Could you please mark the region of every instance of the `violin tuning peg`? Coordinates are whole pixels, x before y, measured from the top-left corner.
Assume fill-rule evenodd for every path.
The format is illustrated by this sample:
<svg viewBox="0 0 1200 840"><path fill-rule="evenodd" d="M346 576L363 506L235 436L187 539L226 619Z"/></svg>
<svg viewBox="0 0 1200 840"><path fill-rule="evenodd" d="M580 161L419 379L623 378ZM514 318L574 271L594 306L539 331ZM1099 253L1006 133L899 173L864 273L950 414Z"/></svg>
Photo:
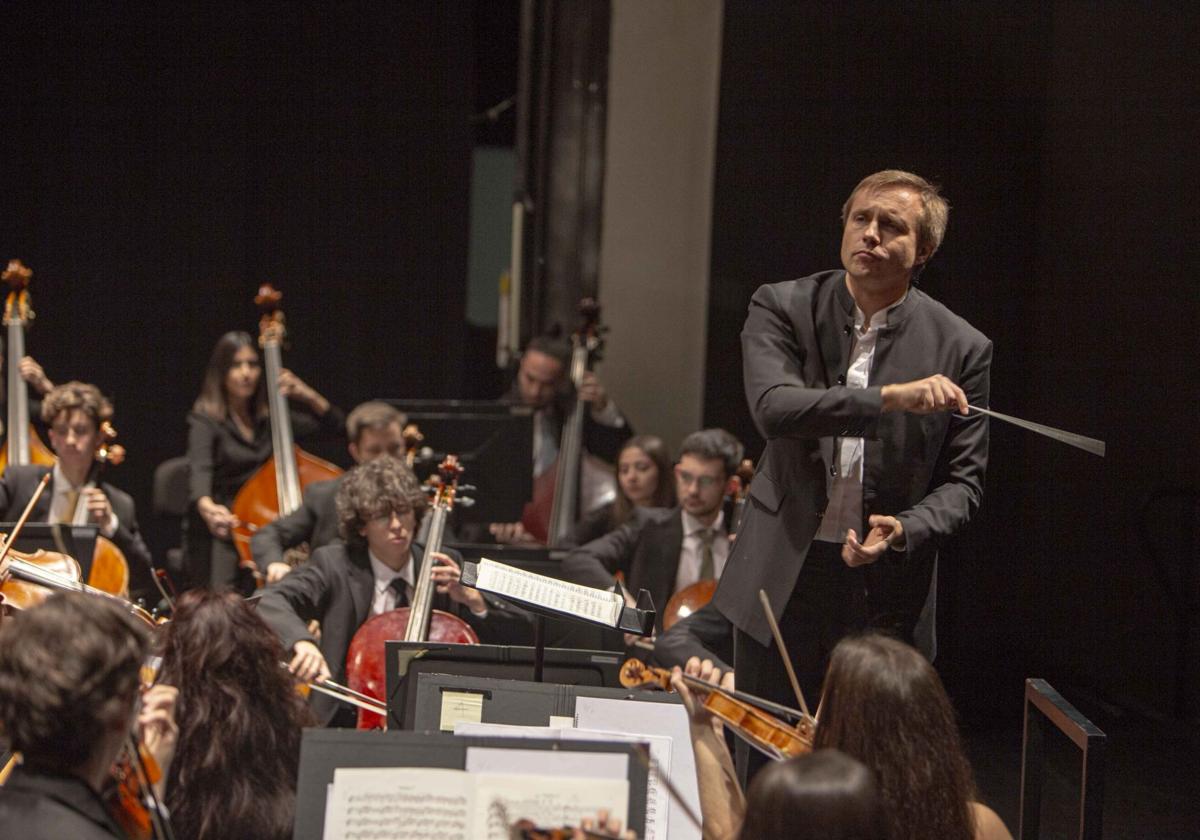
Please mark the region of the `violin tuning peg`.
<svg viewBox="0 0 1200 840"><path fill-rule="evenodd" d="M467 492L474 492L478 489L475 485L459 484L457 488L460 493Z"/></svg>
<svg viewBox="0 0 1200 840"><path fill-rule="evenodd" d="M456 505L464 507L472 507L475 503L475 499L468 497L457 497L455 501Z"/></svg>

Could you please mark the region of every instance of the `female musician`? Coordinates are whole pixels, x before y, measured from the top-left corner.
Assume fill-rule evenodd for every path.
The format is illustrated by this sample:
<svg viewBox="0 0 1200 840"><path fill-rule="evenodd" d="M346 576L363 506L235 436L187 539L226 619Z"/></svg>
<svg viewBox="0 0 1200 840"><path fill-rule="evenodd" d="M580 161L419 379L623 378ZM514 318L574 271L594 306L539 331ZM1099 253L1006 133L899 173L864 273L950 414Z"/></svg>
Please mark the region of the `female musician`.
<svg viewBox="0 0 1200 840"><path fill-rule="evenodd" d="M279 665L285 656L278 640L249 603L236 594L192 589L177 601L173 619L166 627L161 679L178 687L179 746L170 772L167 801L178 840L212 840L229 837L251 837L263 840L284 840L292 835L296 783L302 727L315 723L306 702L295 690L295 680Z"/></svg>
<svg viewBox="0 0 1200 840"><path fill-rule="evenodd" d="M615 500L583 516L575 525L564 547L575 547L599 538L621 526L632 517L636 508L671 508L677 503L672 475L673 461L661 439L651 435L638 435L626 441L618 453L617 464L618 495Z"/></svg>
<svg viewBox="0 0 1200 840"><path fill-rule="evenodd" d="M139 531L135 504L131 496L107 482L95 480L95 456L101 437L101 425L113 417L113 406L94 385L73 381L53 388L42 402L41 415L49 430L49 441L59 460L52 468L38 465L14 465L7 468L0 480L0 521L14 521L29 501L38 483L47 472L53 473L53 481L32 512L32 521L98 525L100 534L112 540L124 555L129 566L131 595L134 599L143 598L152 603L158 600L154 585L151 555Z"/></svg>
<svg viewBox="0 0 1200 840"><path fill-rule="evenodd" d="M409 467L386 455L352 469L343 477L336 496L342 542L334 542L315 551L308 562L265 590L257 608L265 621L274 629L291 655L291 669L301 681L325 676L345 685L345 656L356 630L369 618L408 603L412 592L414 561L421 556L419 547L414 551L413 536L419 516L427 505L426 495ZM521 615L459 583L461 556L443 551L434 555L439 564L433 567L431 575L439 591L432 608L454 613L471 625L482 640L499 643L528 644L531 637L529 622ZM354 710L345 706L347 715L334 718L341 710L333 699L314 693L311 699L318 720L324 724L354 726ZM319 645L307 624L316 618L322 629Z"/></svg>
<svg viewBox="0 0 1200 840"><path fill-rule="evenodd" d="M215 345L200 393L188 417L189 437L190 496L196 516L191 517L184 535L191 584L225 587L236 581L238 558L230 533L238 523L229 508L241 485L272 455L272 444L261 363L253 338L247 333L235 331L224 334ZM280 375L280 389L298 406L290 414L298 438L323 430L338 434L344 419L341 411L288 370Z"/></svg>
<svg viewBox="0 0 1200 840"><path fill-rule="evenodd" d="M1011 840L1011 836L995 812L978 801L968 760L963 752L952 706L934 669L913 647L878 634L843 639L835 648L827 671L814 744L816 750L835 748L861 762L876 775L888 837L899 840L935 837L953 840ZM703 798L717 821L731 826L741 822L742 809L724 740L715 734L719 726L694 698L678 675L672 682L690 711ZM722 678L710 663L690 660L686 671L714 683ZM704 798L705 783L712 795ZM730 832L713 836L738 836Z"/></svg>
<svg viewBox="0 0 1200 840"><path fill-rule="evenodd" d="M173 719L176 689L161 684L139 696L139 672L149 646L145 631L121 606L108 600L77 593L58 593L38 607L21 611L0 625L0 727L24 760L0 791L0 836L36 840L126 838L102 797L116 759L137 723L142 744L164 772L171 764L177 732Z"/></svg>

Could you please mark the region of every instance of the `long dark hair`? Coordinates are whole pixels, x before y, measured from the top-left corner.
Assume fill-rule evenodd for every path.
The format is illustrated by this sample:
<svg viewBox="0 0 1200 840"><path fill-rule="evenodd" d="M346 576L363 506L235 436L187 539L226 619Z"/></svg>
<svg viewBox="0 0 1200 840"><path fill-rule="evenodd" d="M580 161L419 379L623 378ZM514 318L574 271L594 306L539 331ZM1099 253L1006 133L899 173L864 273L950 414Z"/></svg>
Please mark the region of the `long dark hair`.
<svg viewBox="0 0 1200 840"><path fill-rule="evenodd" d="M817 728L814 747L836 747L874 770L883 799L887 824L894 840L938 837L948 840L971 840L975 834L971 802L976 796L970 765L963 751L954 711L940 680L930 663L909 645L887 637L873 634L841 640L833 651L824 686L824 712Z"/></svg>
<svg viewBox="0 0 1200 840"><path fill-rule="evenodd" d="M882 809L874 776L862 763L835 749L820 749L812 753L765 766L755 777L747 793L746 816L737 840L772 840L783 837L795 840L885 840L887 833L884 827Z"/></svg>
<svg viewBox="0 0 1200 840"><path fill-rule="evenodd" d="M246 346L258 352L256 343L249 333L242 331L230 331L221 336L216 343L207 366L200 393L193 405L193 411L219 421L225 420L230 412L225 386L226 377L233 364L236 353ZM266 416L268 410L265 377L260 375L254 402L254 416L259 417Z"/></svg>
<svg viewBox="0 0 1200 840"><path fill-rule="evenodd" d="M620 456L630 449L639 449L645 453L658 468L657 484L651 504L656 507L670 508L676 504L676 495L672 472L672 459L664 443L659 437L651 435L639 435L631 438L622 446L618 455L617 462L619 468ZM620 488L619 479L617 497L613 505L611 523L613 528L619 527L631 518L635 506Z"/></svg>
<svg viewBox="0 0 1200 840"><path fill-rule="evenodd" d="M292 836L301 729L316 723L305 701L297 694L292 677L280 665L285 655L279 640L248 603L236 594L194 590L181 595L166 633L161 681L179 688L177 715L180 739L169 773L167 800L177 836L183 840L213 840L230 837L253 837L262 840L285 840Z"/></svg>

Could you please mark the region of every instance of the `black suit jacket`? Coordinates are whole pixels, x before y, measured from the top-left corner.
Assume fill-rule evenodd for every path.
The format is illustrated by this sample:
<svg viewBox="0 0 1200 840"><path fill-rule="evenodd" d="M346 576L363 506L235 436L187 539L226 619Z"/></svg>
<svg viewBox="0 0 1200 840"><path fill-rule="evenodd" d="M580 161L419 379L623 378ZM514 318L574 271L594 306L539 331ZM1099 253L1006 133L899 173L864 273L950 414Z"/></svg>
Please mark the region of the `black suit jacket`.
<svg viewBox="0 0 1200 840"><path fill-rule="evenodd" d="M278 635L286 651L290 652L296 641L316 641L306 628L309 621L317 619L321 626L321 638L318 645L330 669L333 681L345 684L345 656L356 631L369 618L374 590L374 577L366 549L350 549L342 542L335 542L316 550L307 563L297 568L280 581L266 588L258 604L259 614ZM488 616L480 619L445 595L434 594L433 608L456 614L470 624L483 642L502 644L529 644L533 637L528 616L486 596L489 608ZM328 724L341 705L335 700L314 691L311 696L313 711L321 723ZM461 556L452 550L442 549L461 564ZM420 557L421 550L416 546L414 553Z"/></svg>
<svg viewBox="0 0 1200 840"><path fill-rule="evenodd" d="M863 518L876 513L897 516L904 527L907 551L889 551L863 574L873 623L892 627L913 639L928 657L935 652L933 628L937 545L964 525L980 503L987 457L988 425L984 415L881 413L881 386L943 374L964 388L970 404L987 407L992 346L985 336L915 287L890 313L877 341L868 389L843 386L851 349L855 307L842 270L760 287L753 296L742 335L744 380L749 409L767 444L748 492L750 500L714 601L733 624L766 646L771 634L756 595L765 588L778 618L786 606L827 503L827 486L835 460L835 437L864 436Z"/></svg>
<svg viewBox="0 0 1200 840"><path fill-rule="evenodd" d="M284 551L307 542L312 551L339 538L336 496L342 477L332 479L314 483L304 489L302 506L291 514L280 518L258 530L251 539L251 551L258 568L265 574L269 565L275 562L284 562Z"/></svg>
<svg viewBox="0 0 1200 840"><path fill-rule="evenodd" d="M647 589L656 608L656 628L662 632L662 611L674 592L683 538L681 508L669 509L637 509L631 520L602 537L572 550L562 562L563 576L568 580L596 588L611 589L614 574L619 571L624 574L627 588L636 595L640 589Z"/></svg>
<svg viewBox="0 0 1200 840"><path fill-rule="evenodd" d="M4 786L0 787L0 837L28 840L109 840L126 837L109 815L99 797L81 780L72 776L47 775L30 771L23 767L18 767Z"/></svg>
<svg viewBox="0 0 1200 840"><path fill-rule="evenodd" d="M140 597L151 603L158 602L158 595L152 579L153 567L150 553L140 533L136 518L136 509L132 497L107 482L101 482L98 486L108 498L118 521L118 528L111 540L126 556L130 573L130 593L135 600ZM0 480L0 510L4 521L16 521L32 497L37 485L52 468L38 465L8 466ZM55 488L53 479L40 497L31 514L30 521L43 522L48 520Z"/></svg>

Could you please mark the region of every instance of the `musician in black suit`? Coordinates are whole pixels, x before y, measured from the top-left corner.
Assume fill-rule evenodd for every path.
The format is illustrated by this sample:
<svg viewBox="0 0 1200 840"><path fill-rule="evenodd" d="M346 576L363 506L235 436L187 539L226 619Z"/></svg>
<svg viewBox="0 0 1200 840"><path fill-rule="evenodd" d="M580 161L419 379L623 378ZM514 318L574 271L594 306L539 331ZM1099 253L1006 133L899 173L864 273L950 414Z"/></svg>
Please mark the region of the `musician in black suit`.
<svg viewBox="0 0 1200 840"><path fill-rule="evenodd" d="M139 671L149 650L147 631L120 606L109 600L80 593L57 593L35 609L21 611L0 623L0 726L23 759L0 790L0 837L28 840L124 840L128 835L116 824L100 794L110 784L113 762L134 732L130 725L137 721L141 740L163 772L163 785L175 752L177 729L173 719L177 689L160 684L142 695L139 711Z"/></svg>
<svg viewBox="0 0 1200 840"><path fill-rule="evenodd" d="M31 512L30 521L98 525L100 534L111 540L124 554L129 567L131 597L145 599L152 604L158 601L151 555L139 531L134 501L131 496L105 481L95 481L96 451L101 439L100 425L112 418L113 410L110 403L95 386L74 381L52 388L42 403L42 418L47 425L50 444L59 459L53 468L36 465L8 466L0 480L0 516L5 521L15 521L26 507L38 484L47 473L52 473L52 480Z"/></svg>
<svg viewBox="0 0 1200 840"><path fill-rule="evenodd" d="M295 511L259 529L251 539L251 551L258 568L266 577L268 583L273 583L291 571L291 567L284 559L285 550L307 543L312 551L337 539L339 524L336 505L336 494L342 480L338 478L313 483L304 489L302 506ZM386 454L398 458L403 457L405 448L403 433L406 417L401 412L384 402L370 401L360 405L351 411L346 420L349 453L357 465Z"/></svg>
<svg viewBox="0 0 1200 840"><path fill-rule="evenodd" d="M760 287L752 298L742 336L745 388L751 414L768 443L753 480L731 561L713 602L735 626L735 660L739 688L783 703L795 702L757 595L766 591L810 703L817 695L829 653L842 635L868 628L886 631L915 645L932 659L936 560L939 545L965 524L980 503L987 457L988 421L967 406L987 406L992 345L985 336L911 284L942 241L949 208L935 187L918 176L890 169L862 180L843 207L842 263L845 269Z"/></svg>
<svg viewBox="0 0 1200 840"><path fill-rule="evenodd" d="M338 490L337 505L343 542L333 542L314 552L309 561L266 589L259 603L260 613L292 654L290 667L301 681L330 676L337 682L345 682L345 656L355 633L367 619L409 603L422 550L411 542L419 514L427 505L426 497L412 472L401 461L384 456L354 468L344 478ZM483 642L527 644L532 640L531 625L525 616L459 583L461 556L439 551L431 577L437 589L432 608L454 613L471 625ZM354 714L338 715L340 703L315 692L312 696L313 711L323 724L353 725ZM308 630L308 621L318 620L322 631L319 643Z"/></svg>
<svg viewBox="0 0 1200 840"><path fill-rule="evenodd" d="M743 447L732 435L721 429L708 429L690 434L683 442L674 473L679 506L667 510L650 509L605 536L572 550L561 564L565 579L597 588L611 589L615 573L622 572L629 590L636 595L641 588L649 591L656 609L656 628L661 632L664 606L674 593L704 578L720 578L729 552L729 541L722 508L727 484L742 459Z"/></svg>
<svg viewBox="0 0 1200 840"><path fill-rule="evenodd" d="M533 472L535 480L555 467L558 456L564 422L577 396L587 407L583 425L583 451L610 464L615 463L622 445L633 435L633 430L594 372L586 371L577 394L568 375L572 349L564 341L546 336L538 336L531 339L521 357L515 380L506 398L534 410ZM585 514L615 499L616 495L615 483L610 480L607 488L592 490L585 477L580 499L581 513ZM517 543L533 541L520 523L495 523L490 530L499 543Z"/></svg>

